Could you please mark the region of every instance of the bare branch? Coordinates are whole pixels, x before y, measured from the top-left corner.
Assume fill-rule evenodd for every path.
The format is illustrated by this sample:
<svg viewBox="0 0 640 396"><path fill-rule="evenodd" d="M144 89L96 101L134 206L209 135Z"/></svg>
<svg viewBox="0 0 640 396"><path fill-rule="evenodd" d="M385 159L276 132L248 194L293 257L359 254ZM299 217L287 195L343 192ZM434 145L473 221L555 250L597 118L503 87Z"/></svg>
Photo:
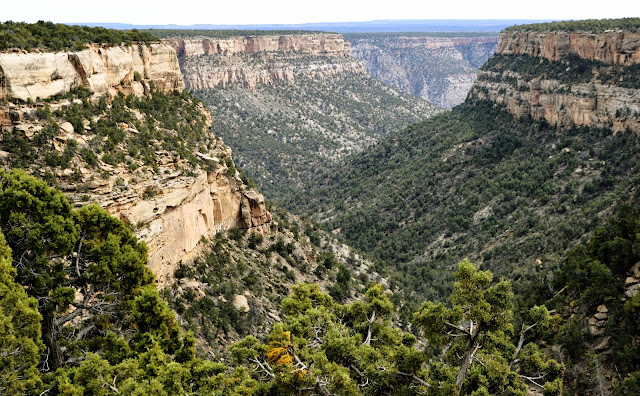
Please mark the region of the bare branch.
<svg viewBox="0 0 640 396"><path fill-rule="evenodd" d="M373 311L371 318L369 320L368 333L366 338L363 344L370 345L371 341L372 333L372 327L374 320L375 322L376 315L376 311Z"/></svg>
<svg viewBox="0 0 640 396"><path fill-rule="evenodd" d="M469 330L454 324L445 321L444 324L448 326L461 332L470 337L472 336L472 334Z"/></svg>

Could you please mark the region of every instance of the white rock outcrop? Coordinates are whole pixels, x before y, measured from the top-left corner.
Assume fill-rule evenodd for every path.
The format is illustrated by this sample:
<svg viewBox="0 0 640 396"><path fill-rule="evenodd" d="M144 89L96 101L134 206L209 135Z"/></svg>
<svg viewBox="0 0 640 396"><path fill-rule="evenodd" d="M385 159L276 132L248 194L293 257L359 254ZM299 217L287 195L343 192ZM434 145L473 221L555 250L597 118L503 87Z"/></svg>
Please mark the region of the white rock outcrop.
<svg viewBox="0 0 640 396"><path fill-rule="evenodd" d="M0 53L0 98L15 98L24 101L48 98L68 92L76 87L85 87L98 97L107 94L115 95L119 90L124 93L141 95L149 90L149 82L153 82L158 89L166 91L185 89L175 50L167 44L158 43L149 45L141 44L114 47L90 45L86 50L75 52L39 53ZM136 78L136 72L141 78Z"/></svg>

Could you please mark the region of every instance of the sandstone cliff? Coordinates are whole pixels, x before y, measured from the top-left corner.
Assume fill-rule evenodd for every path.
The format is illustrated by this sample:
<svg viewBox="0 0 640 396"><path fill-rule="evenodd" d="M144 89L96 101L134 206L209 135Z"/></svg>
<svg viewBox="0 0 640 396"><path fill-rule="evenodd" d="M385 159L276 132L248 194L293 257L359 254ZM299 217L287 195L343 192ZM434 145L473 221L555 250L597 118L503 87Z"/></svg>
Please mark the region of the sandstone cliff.
<svg viewBox="0 0 640 396"><path fill-rule="evenodd" d="M202 240L233 227L249 229L264 233L270 230L271 215L266 208L262 194L247 188L231 159L231 151L211 130L211 117L208 111L191 96L181 93L184 86L175 51L165 43L125 47L92 47L76 53L58 53L0 54L0 66L3 96L14 100L0 105L0 162L4 168L19 166L57 183L78 206L95 202L134 227L138 236L149 245L149 265L161 284L171 277L178 262L190 260L202 250ZM95 99L106 95L117 102L118 111L111 111L115 104L104 107L96 101L84 101L78 98L55 100L54 96L67 93L78 87L87 87ZM135 100L115 98L117 92L135 95ZM47 101L47 105L26 102L37 98ZM163 106L158 114L150 110L156 106ZM146 157L141 157L140 150L146 150Z"/></svg>
<svg viewBox="0 0 640 396"><path fill-rule="evenodd" d="M497 55L478 72L478 79L469 95L473 98L487 99L505 106L508 111L518 116L529 116L561 127L582 126L606 127L616 131L629 129L640 133L640 85L637 80L637 66L640 61L640 33L608 31L600 34L557 32L501 32Z"/></svg>
<svg viewBox="0 0 640 396"><path fill-rule="evenodd" d="M230 84L239 83L245 88L253 89L258 85L270 85L277 81L294 81L296 73L312 76L326 76L343 72L364 72L363 65L351 57L351 47L339 34L319 33L308 34L273 36L241 36L219 39L204 37L164 39L164 42L174 48L179 55L186 88L193 90L210 89L216 87L224 87Z"/></svg>
<svg viewBox="0 0 640 396"><path fill-rule="evenodd" d="M214 55L230 55L243 53L252 54L260 52L297 52L313 54L322 54L336 56L349 56L351 52L349 43L345 41L341 35L328 33L290 35L240 36L219 39L206 37L182 38L178 37L165 39L164 42L174 48L179 56Z"/></svg>
<svg viewBox="0 0 640 396"><path fill-rule="evenodd" d="M349 34L344 36L351 42L354 56L363 62L368 72L376 78L407 93L424 98L444 108L451 108L464 100L476 77L477 69L493 54L497 41L497 36L463 37L448 37L414 36L402 34Z"/></svg>
<svg viewBox="0 0 640 396"><path fill-rule="evenodd" d="M586 32L569 32L558 31L554 32L501 32L497 53L519 55L524 54L536 57L541 57L551 60L562 60L570 54L574 54L582 58L599 61L610 64L621 65L640 63L640 32L610 31L597 34L593 34Z"/></svg>
<svg viewBox="0 0 640 396"><path fill-rule="evenodd" d="M91 45L85 50L76 52L40 53L0 53L0 98L14 98L22 101L44 99L65 93L75 88L81 87L88 88L94 95L101 96L108 93L112 96L121 91L126 94L142 95L149 92L149 82L153 82L156 88L165 91L182 90L184 86L175 52L171 47L165 44L140 44L129 46L118 46L114 47Z"/></svg>

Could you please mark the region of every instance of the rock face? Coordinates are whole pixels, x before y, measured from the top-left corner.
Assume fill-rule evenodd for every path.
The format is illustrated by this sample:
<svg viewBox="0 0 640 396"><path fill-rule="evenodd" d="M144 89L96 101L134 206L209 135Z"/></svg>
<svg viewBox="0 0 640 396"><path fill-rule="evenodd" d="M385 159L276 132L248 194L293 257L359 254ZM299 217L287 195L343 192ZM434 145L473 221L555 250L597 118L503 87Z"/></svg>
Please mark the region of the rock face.
<svg viewBox="0 0 640 396"><path fill-rule="evenodd" d="M296 52L314 54L320 54L336 56L349 56L351 52L350 46L340 34L322 33L310 34L291 35L239 36L221 39L205 37L183 38L177 37L164 40L168 45L174 48L179 56L215 55L254 54L260 52Z"/></svg>
<svg viewBox="0 0 640 396"><path fill-rule="evenodd" d="M598 34L593 34L582 32L568 32L559 31L555 32L501 32L497 53L518 55L523 54L536 57L541 57L550 60L561 60L571 53L583 58L618 65L624 65L640 63L640 32L610 31Z"/></svg>
<svg viewBox="0 0 640 396"><path fill-rule="evenodd" d="M640 134L640 90L635 82L623 83L623 79L636 74L630 69L640 61L640 54L637 50L640 43L640 33L620 32L607 32L600 34L557 32L502 32L497 52L511 62L527 62L532 57L543 58L551 61L550 67L555 67L556 72L543 72L536 75L526 74L512 68L499 68L500 63L479 71L477 80L469 95L473 98L487 99L505 106L508 111L517 116L530 116L537 120L543 120L560 127L583 126L605 127L617 131L629 129ZM603 62L586 67L589 75L582 74L575 78L557 75L576 68L575 59L585 59ZM603 78L615 72L615 78Z"/></svg>
<svg viewBox="0 0 640 396"><path fill-rule="evenodd" d="M487 99L504 105L508 111L517 116L530 116L537 120L544 119L551 124L562 127L583 126L609 127L614 131L624 130L628 128L636 132L640 131L640 120L637 116L640 111L640 92L636 89L625 88L596 83L563 84L553 79L542 79L528 80L520 78L517 74L511 74L517 82L517 86L506 83L491 81L498 74L491 71L479 71L478 79L470 95L482 99Z"/></svg>
<svg viewBox="0 0 640 396"><path fill-rule="evenodd" d="M141 95L149 92L149 82L153 82L157 88L166 91L183 89L184 85L175 51L169 45L163 44L138 45L112 47L92 45L85 50L77 52L39 53L0 53L0 98L14 98L24 101L42 99L65 93L77 87L85 87L98 97L106 94L115 95L119 90L124 93Z"/></svg>
<svg viewBox="0 0 640 396"><path fill-rule="evenodd" d="M153 177L140 185L158 185L154 197L145 199L135 190L128 194L117 198L107 193L104 201L100 202L108 211L129 223L139 225L137 233L149 245L149 266L161 283L171 277L176 263L190 260L200 253L199 244L203 238L211 238L217 233L235 227L253 229L264 234L270 230L271 215L266 208L262 194L246 189L244 185L225 174L226 167L218 171L208 172L202 171L195 177L184 177L168 178L154 182Z"/></svg>
<svg viewBox="0 0 640 396"><path fill-rule="evenodd" d="M312 34L273 36L241 36L219 39L203 37L189 38L166 38L164 42L174 48L179 55L186 88L193 90L210 89L236 83L242 84L244 88L253 89L260 85L271 85L276 81L293 81L297 73L314 76L326 76L347 71L364 72L363 65L351 57L350 46L339 34L318 33Z"/></svg>
<svg viewBox="0 0 640 396"><path fill-rule="evenodd" d="M477 70L494 52L498 40L497 36L466 37L446 37L412 36L400 34L369 35L363 34L344 35L351 42L353 55L364 63L367 70L371 75L385 83L399 88L405 92L428 100L439 106L449 109L458 104L463 102L476 77Z"/></svg>
<svg viewBox="0 0 640 396"><path fill-rule="evenodd" d="M88 166L79 155L73 158L70 166L64 169L35 166L31 171L42 176L48 171L52 172L62 190L78 205L94 201L110 213L135 226L137 235L149 245L149 264L159 283L164 284L172 275L178 262L189 260L201 252L203 238L210 238L219 232L238 227L265 233L270 230L271 215L266 208L262 194L248 189L237 174L229 171L231 149L211 133L211 116L202 104L192 104L206 123L201 134L211 134L212 143L206 153L194 152L207 165L191 171L187 160L167 150L158 142L150 141L155 151L155 167L143 166L135 170L124 164L113 166L99 160L95 168ZM182 90L184 85L175 51L165 43L111 48L94 46L84 51L73 53L0 54L0 79L3 91L2 98L27 99L46 99L78 87L90 88L94 98L115 95L118 91L128 94L144 95L151 94L150 83L163 91ZM46 126L47 121L34 116L42 106L25 103L0 103L0 122L2 134L18 132L29 141ZM52 144L57 152L63 152L67 141L74 141L79 150L89 148L89 120L83 120L86 130L78 132L68 120L55 118L59 130ZM52 112L74 105L83 106L82 100L63 100L48 103ZM119 127L126 136L140 133L131 124L119 123ZM2 151L0 161L5 168L9 163L9 153ZM132 115L141 122L147 115L132 111ZM107 114L94 114L94 121ZM140 82L134 75L140 73Z"/></svg>

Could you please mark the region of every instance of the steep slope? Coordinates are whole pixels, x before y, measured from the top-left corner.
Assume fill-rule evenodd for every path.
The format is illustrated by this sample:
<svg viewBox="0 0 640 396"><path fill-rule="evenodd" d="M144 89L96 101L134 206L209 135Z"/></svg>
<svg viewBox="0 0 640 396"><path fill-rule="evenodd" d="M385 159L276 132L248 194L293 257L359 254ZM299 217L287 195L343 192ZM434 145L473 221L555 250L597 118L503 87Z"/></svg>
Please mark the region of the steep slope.
<svg viewBox="0 0 640 396"><path fill-rule="evenodd" d="M471 96L503 104L509 112L518 116L525 116L563 127L578 125L610 128L614 131L629 129L637 133L640 129L640 98L638 94L640 87L639 73L640 69L640 31L608 30L598 34L581 31L527 31L523 28L513 28L501 33L498 54L487 63L478 74L478 82L471 91Z"/></svg>
<svg viewBox="0 0 640 396"><path fill-rule="evenodd" d="M169 45L136 43L132 45L85 44L85 50L47 53L0 53L0 70L6 90L0 106L0 164L3 169L22 168L61 190L74 206L80 208L95 203L126 224L119 226L141 240L139 265L150 269L168 301L177 309L181 325L194 331L199 354L222 356L225 346L250 332L263 336L278 318L280 301L297 281L315 282L340 301L361 296L370 280L386 284L371 262L308 222L279 209L275 220L257 188L233 162L230 149L213 132L211 115L197 98L181 89L184 85L175 51ZM80 235L75 247L79 258L82 252L83 240ZM74 317L73 308L66 308L59 314ZM0 225L12 230L11 222L3 221ZM147 270L145 283L153 281ZM20 67L28 69L28 73L19 73Z"/></svg>
<svg viewBox="0 0 640 396"><path fill-rule="evenodd" d="M369 74L387 84L398 88L405 92L425 99L445 109L450 109L463 101L476 78L477 70L494 53L498 39L497 35L488 34L458 33L398 33L364 34L346 34L345 39L351 43L353 55L364 63Z"/></svg>
<svg viewBox="0 0 640 396"><path fill-rule="evenodd" d="M483 81L479 81L467 101L450 112L442 114L398 132L312 181L307 192L299 194L288 202L289 207L315 214L315 218L358 248L375 253L377 257L399 269L399 276L409 289L423 296L444 295L442 279L448 277L455 263L467 256L499 274L508 274L512 277L545 278L556 263L557 254L578 242L602 222L615 206L635 195L638 178L638 136L631 131L614 132L608 127L551 124L545 120L538 121L527 116L513 117L500 101L488 101L475 92L482 92ZM544 72L551 76L559 70L551 68ZM506 48L504 34L499 48Z"/></svg>
<svg viewBox="0 0 640 396"><path fill-rule="evenodd" d="M275 199L280 199L300 187L313 175L349 154L357 152L394 130L439 112L435 106L386 86L368 75L360 62L350 56L349 46L340 35L324 33L308 33L297 35L266 35L242 37L181 37L164 39L181 54L180 61L187 88L201 98L212 114L214 131L234 147L238 163L252 175L266 194Z"/></svg>

